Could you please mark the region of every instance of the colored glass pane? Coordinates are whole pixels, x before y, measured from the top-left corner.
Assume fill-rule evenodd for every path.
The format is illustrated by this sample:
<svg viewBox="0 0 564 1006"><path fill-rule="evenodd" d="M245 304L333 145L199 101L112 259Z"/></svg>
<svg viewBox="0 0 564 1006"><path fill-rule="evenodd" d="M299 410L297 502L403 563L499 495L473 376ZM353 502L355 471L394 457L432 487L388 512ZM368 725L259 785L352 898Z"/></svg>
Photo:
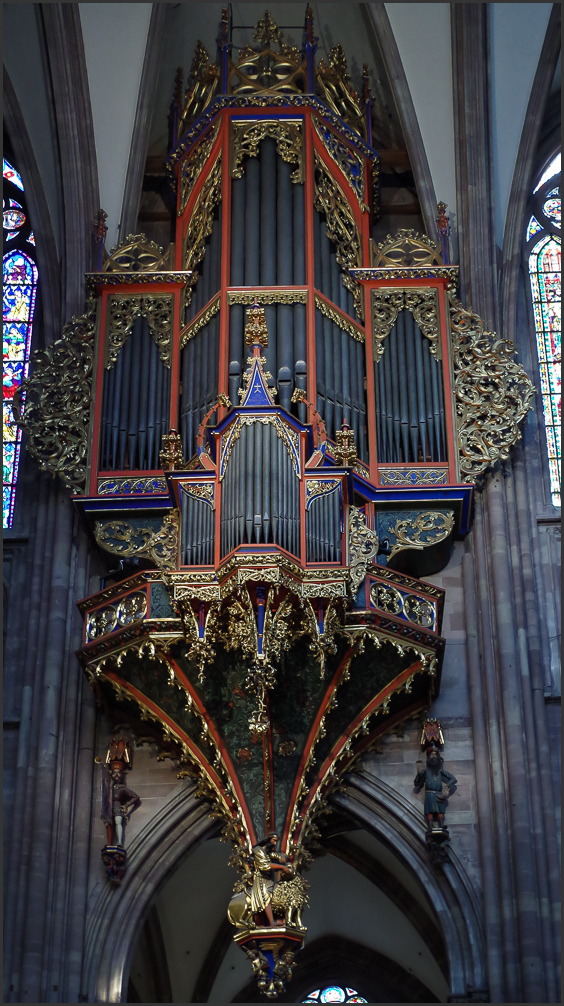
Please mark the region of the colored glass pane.
<svg viewBox="0 0 564 1006"><path fill-rule="evenodd" d="M9 231L12 231L21 228L25 222L26 218L24 213L16 209L3 210L3 228Z"/></svg>
<svg viewBox="0 0 564 1006"><path fill-rule="evenodd" d="M14 184L23 191L24 189L23 183L20 175L12 165L4 158L3 161L3 177Z"/></svg>
<svg viewBox="0 0 564 1006"><path fill-rule="evenodd" d="M552 177L561 172L561 153L559 153L549 165L543 174L534 190L535 193Z"/></svg>
<svg viewBox="0 0 564 1006"><path fill-rule="evenodd" d="M541 224L537 220L533 215L529 222L527 233L527 241L536 234L540 232L543 228Z"/></svg>
<svg viewBox="0 0 564 1006"><path fill-rule="evenodd" d="M561 200L559 194L558 196L554 196L546 200L543 205L543 212L549 219L553 220L556 226L560 227L561 221Z"/></svg>
<svg viewBox="0 0 564 1006"><path fill-rule="evenodd" d="M21 432L15 425L12 409L14 394L27 374L37 283L37 269L32 259L26 253L13 249L3 256L3 416L3 527L10 527L12 523L21 438Z"/></svg>
<svg viewBox="0 0 564 1006"><path fill-rule="evenodd" d="M319 990L319 989L309 994L306 1000L302 1000L303 1003L317 1003L321 1002L326 1003L365 1003L369 1001L360 996L356 990L348 987L343 988L338 986L329 986Z"/></svg>
<svg viewBox="0 0 564 1006"><path fill-rule="evenodd" d="M325 1003L340 1003L346 1001L346 994L342 988L336 986L332 986L324 989L321 995L321 1001Z"/></svg>
<svg viewBox="0 0 564 1006"><path fill-rule="evenodd" d="M536 244L529 257L529 266L536 332L540 374L540 383L547 442L553 504L560 507L561 495L561 440L560 433L561 411L561 244L559 238L547 235Z"/></svg>

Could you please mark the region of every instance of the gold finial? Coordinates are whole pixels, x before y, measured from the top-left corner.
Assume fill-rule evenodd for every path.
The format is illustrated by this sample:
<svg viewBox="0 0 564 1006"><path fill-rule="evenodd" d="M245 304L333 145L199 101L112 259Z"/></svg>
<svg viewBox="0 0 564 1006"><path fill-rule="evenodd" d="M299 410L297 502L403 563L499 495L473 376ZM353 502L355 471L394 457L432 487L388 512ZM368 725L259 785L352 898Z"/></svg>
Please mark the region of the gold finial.
<svg viewBox="0 0 564 1006"><path fill-rule="evenodd" d="M440 721L435 717L429 715L423 723L420 744L421 748L424 749L430 746L437 746L442 747L444 744L444 738Z"/></svg>
<svg viewBox="0 0 564 1006"><path fill-rule="evenodd" d="M266 323L264 307L260 306L256 301L252 308L247 309L247 323L245 329L245 341L248 346L258 344L264 347L268 346L268 332Z"/></svg>
<svg viewBox="0 0 564 1006"><path fill-rule="evenodd" d="M336 431L336 447L334 452L336 463L346 467L353 467L357 460L357 453L354 441L354 430L351 429L345 418L341 430Z"/></svg>
<svg viewBox="0 0 564 1006"><path fill-rule="evenodd" d="M182 467L184 461L182 445L180 436L176 430L171 429L168 434L164 435L162 439L164 446L160 452L159 457L163 470L171 470Z"/></svg>
<svg viewBox="0 0 564 1006"><path fill-rule="evenodd" d="M257 23L252 37L254 41L261 43L267 46L271 40L282 42L282 35L268 10L266 10L262 18Z"/></svg>

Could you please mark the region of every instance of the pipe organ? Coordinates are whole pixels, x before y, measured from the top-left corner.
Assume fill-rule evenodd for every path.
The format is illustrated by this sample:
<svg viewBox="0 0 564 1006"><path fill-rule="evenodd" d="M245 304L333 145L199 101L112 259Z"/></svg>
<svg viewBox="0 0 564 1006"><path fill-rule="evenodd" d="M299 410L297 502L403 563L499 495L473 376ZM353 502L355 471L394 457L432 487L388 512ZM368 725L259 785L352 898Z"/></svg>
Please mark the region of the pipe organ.
<svg viewBox="0 0 564 1006"><path fill-rule="evenodd" d="M194 777L222 824L240 874L229 914L238 942L252 960L262 992L274 999L291 975L292 956L303 942L304 871L313 854L337 779L391 726L426 710L439 688L444 640L440 637L443 591L420 579L446 565L454 542L470 528L473 485L497 458L506 456L532 395L527 377L511 355L455 297L457 270L444 255L448 222L440 205L437 240L405 230L377 245L370 236L378 205L378 158L372 136L367 72L360 97L352 86L341 45L318 61L312 16L308 7L301 49L289 46L267 12L256 27L253 45L236 50L225 10L214 63L199 43L185 95L176 87L167 170L176 201L175 242L165 252L139 234L101 256L99 271L89 274L87 314L69 323L60 341L40 358L26 387L25 425L32 454L70 487L87 531L112 568L98 593L78 603L84 618L84 644L78 656L94 688L134 736L152 737L182 776ZM258 877L277 879L278 901L298 910L274 917ZM124 850L104 849L105 858L125 863Z"/></svg>

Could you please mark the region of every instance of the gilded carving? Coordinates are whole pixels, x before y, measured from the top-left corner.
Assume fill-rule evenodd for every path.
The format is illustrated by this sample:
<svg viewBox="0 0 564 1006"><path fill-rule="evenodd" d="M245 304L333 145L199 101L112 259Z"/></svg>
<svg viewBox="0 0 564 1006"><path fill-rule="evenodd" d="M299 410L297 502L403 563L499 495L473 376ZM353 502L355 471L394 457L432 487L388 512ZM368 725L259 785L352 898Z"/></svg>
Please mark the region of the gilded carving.
<svg viewBox="0 0 564 1006"><path fill-rule="evenodd" d="M105 522L96 521L94 528L95 540L104 550L123 557L135 557L151 559L160 569L176 569L177 559L179 528L179 512L175 510L164 518L163 524L159 532L149 527L134 527L125 521L117 520Z"/></svg>
<svg viewBox="0 0 564 1006"><path fill-rule="evenodd" d="M338 167L343 173L354 192L363 211L367 211L368 207L364 203L365 186L364 167L364 159L343 142L335 132L322 120L313 115L312 119L315 130L324 147Z"/></svg>
<svg viewBox="0 0 564 1006"><path fill-rule="evenodd" d="M179 136L185 130L187 123L201 116L212 100L218 88L220 73L219 68L216 63L211 63L209 55L202 42L198 41L190 69L189 82L180 116L178 130ZM180 79L180 88L182 85L182 79Z"/></svg>
<svg viewBox="0 0 564 1006"><path fill-rule="evenodd" d="M211 235L213 227L215 210L221 199L221 152L220 152L195 201L184 243L184 251L183 255L184 267L192 272L189 282L189 287L194 287L199 277L197 267L204 258L206 250L206 241ZM185 303L189 304L191 299L191 291L187 287Z"/></svg>
<svg viewBox="0 0 564 1006"><path fill-rule="evenodd" d="M227 465L234 445L240 435L243 426L258 423L273 425L278 436L285 444L293 464L295 474L300 478L300 466L299 435L280 420L279 416L275 414L263 416L264 415L239 415L234 423L227 432L226 437L221 440L220 469L220 481L224 478Z"/></svg>
<svg viewBox="0 0 564 1006"><path fill-rule="evenodd" d="M221 296L218 294L216 298L209 304L207 308L185 327L180 333L180 349L183 349L187 342L194 338L199 331L208 324L208 322L221 310Z"/></svg>
<svg viewBox="0 0 564 1006"><path fill-rule="evenodd" d="M347 200L337 183L329 173L318 154L314 150L315 182L314 204L317 210L325 215L328 236L336 245L336 259L342 270L347 270L362 264L360 235L353 215ZM342 271L342 284L353 294L356 312L362 320L363 314L362 289L353 277Z"/></svg>
<svg viewBox="0 0 564 1006"><path fill-rule="evenodd" d="M399 487L404 486L410 487L430 485L446 485L448 481L448 473L447 469L385 469L379 468L379 473L380 481L382 485Z"/></svg>
<svg viewBox="0 0 564 1006"><path fill-rule="evenodd" d="M330 305L320 296L316 293L315 298L315 304L322 314L329 318L333 322L338 325L341 330L345 331L357 341L363 343L365 342L365 333L361 328L353 323L343 314L331 305Z"/></svg>
<svg viewBox="0 0 564 1006"><path fill-rule="evenodd" d="M400 228L394 237L388 234L385 240L377 245L372 244L372 266L376 268L383 267L418 267L430 265L442 266L443 262L440 245L433 243L429 237L420 234L412 229Z"/></svg>
<svg viewBox="0 0 564 1006"><path fill-rule="evenodd" d="M161 478L146 478L136 479L132 478L114 479L105 479L98 480L97 495L118 495L151 494L164 494L167 492L166 481Z"/></svg>
<svg viewBox="0 0 564 1006"><path fill-rule="evenodd" d="M303 137L301 120L275 119L246 120L239 121L231 119L231 176L240 179L243 175L243 162L246 157L258 157L260 142L267 137L275 139L277 152L284 161L294 166L291 178L294 183L304 183Z"/></svg>
<svg viewBox="0 0 564 1006"><path fill-rule="evenodd" d="M284 290L282 287L275 290L269 290L259 289L248 291L229 291L227 295L227 301L229 305L233 304L252 305L256 303L265 305L274 304L292 304L299 303L306 304L308 297L308 290Z"/></svg>
<svg viewBox="0 0 564 1006"><path fill-rule="evenodd" d="M180 173L180 194L177 215L181 216L185 209L195 185L206 163L219 132L221 122L219 119L198 145L181 164Z"/></svg>
<svg viewBox="0 0 564 1006"><path fill-rule="evenodd" d="M406 309L411 312L423 335L429 340L431 352L437 361L441 359L440 331L440 320L437 293L434 289L420 290L407 289L403 290L391 289L372 290L372 325L374 344L374 357L376 362L380 361L384 352L384 341L390 333L401 310Z"/></svg>
<svg viewBox="0 0 564 1006"><path fill-rule="evenodd" d="M354 431L348 425L345 419L341 429L336 431L336 445L333 452L337 464L347 467L354 467L358 459L355 443Z"/></svg>
<svg viewBox="0 0 564 1006"><path fill-rule="evenodd" d="M364 133L363 110L361 100L353 86L348 70L343 46L339 43L331 48L327 60L321 59L318 65L317 80L318 88L322 98L337 115L360 133Z"/></svg>
<svg viewBox="0 0 564 1006"><path fill-rule="evenodd" d="M14 397L13 411L17 424L29 435L28 448L42 470L59 476L66 487L76 492L82 489L85 483L90 427L92 373L96 317L94 301L88 301L85 315L72 320L63 327L62 338L44 350L36 351L31 357L31 374L21 385ZM25 397L25 413L21 406Z"/></svg>
<svg viewBox="0 0 564 1006"><path fill-rule="evenodd" d="M117 245L111 249L104 261L102 267L104 273L141 272L160 272L174 270L173 246L169 246L166 252L154 242L149 240L143 233L135 235L129 235Z"/></svg>
<svg viewBox="0 0 564 1006"><path fill-rule="evenodd" d="M351 592L354 598L366 574L368 565L377 555L379 544L377 534L368 527L365 513L357 507L349 506L348 528L349 540L349 557L348 561Z"/></svg>
<svg viewBox="0 0 564 1006"><path fill-rule="evenodd" d="M150 332L159 350L160 359L166 367L171 368L173 317L173 295L136 295L124 297L120 296L110 297L108 305L108 316L105 355L105 367L110 370L115 364L120 352L128 337L137 318L142 317L147 319Z"/></svg>
<svg viewBox="0 0 564 1006"><path fill-rule="evenodd" d="M332 493L340 488L341 484L341 479L306 479L306 511L310 509L311 503L320 496Z"/></svg>
<svg viewBox="0 0 564 1006"><path fill-rule="evenodd" d="M482 320L470 311L465 310L450 289L449 294L453 357L454 383L460 467L464 482L472 483L498 460L507 460L511 446L520 438L519 424L531 407L535 388L522 366L515 361L515 346L510 340L498 339L495 333L485 332Z"/></svg>
<svg viewBox="0 0 564 1006"><path fill-rule="evenodd" d="M434 605L428 600L417 595L401 592L395 587L378 584L371 587L370 595L372 603L377 607L391 614L405 617L412 622L426 628L435 629L436 614Z"/></svg>
<svg viewBox="0 0 564 1006"><path fill-rule="evenodd" d="M202 482L187 482L180 485L185 494L191 497L207 504L212 510L215 509L215 485L211 482L206 483Z"/></svg>
<svg viewBox="0 0 564 1006"><path fill-rule="evenodd" d="M449 510L445 512L435 511L420 514L417 518L398 520L390 532L397 538L388 557L390 558L398 552L405 549L411 548L419 550L429 546L438 544L450 535L454 527L454 512Z"/></svg>

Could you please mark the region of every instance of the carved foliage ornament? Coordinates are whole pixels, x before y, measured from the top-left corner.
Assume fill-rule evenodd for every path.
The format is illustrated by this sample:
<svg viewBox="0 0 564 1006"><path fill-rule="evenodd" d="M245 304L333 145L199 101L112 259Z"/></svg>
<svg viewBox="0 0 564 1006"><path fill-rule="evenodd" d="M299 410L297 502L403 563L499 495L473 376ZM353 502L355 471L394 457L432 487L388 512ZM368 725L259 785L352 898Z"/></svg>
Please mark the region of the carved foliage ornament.
<svg viewBox="0 0 564 1006"><path fill-rule="evenodd" d="M329 318L333 322L338 325L341 330L346 332L358 342L365 342L365 334L361 328L356 325L340 312L328 303L316 293L315 298L315 304L322 314Z"/></svg>
<svg viewBox="0 0 564 1006"><path fill-rule="evenodd" d="M472 483L499 459L506 460L509 456L509 449L521 436L519 424L531 407L535 389L524 369L514 360L515 346L510 340L498 339L494 333L486 332L480 317L464 309L455 296L453 288L449 288L450 322L452 337L454 380L460 466L464 481Z"/></svg>
<svg viewBox="0 0 564 1006"><path fill-rule="evenodd" d="M109 370L114 366L137 318L142 317L147 320L150 332L159 350L160 359L167 368L171 368L171 352L173 312L173 294L154 296L131 296L125 297L117 296L109 299L106 347L106 358L105 367Z"/></svg>
<svg viewBox="0 0 564 1006"><path fill-rule="evenodd" d="M384 342L390 333L401 310L406 309L410 311L424 336L429 340L431 352L437 361L441 359L440 329L440 321L437 291L433 289L415 290L378 289L372 291L372 322L374 342L374 358L378 363L384 354Z"/></svg>
<svg viewBox="0 0 564 1006"><path fill-rule="evenodd" d="M158 531L150 527L135 527L126 521L118 520L104 522L96 521L94 528L95 540L104 550L122 557L136 557L149 559L162 569L176 569L179 534L179 511L175 510L164 518L162 526Z"/></svg>
<svg viewBox="0 0 564 1006"><path fill-rule="evenodd" d="M356 598L360 585L366 575L368 564L373 561L377 554L379 546L377 534L367 526L366 516L363 511L358 508L350 506L348 522L349 546L349 575L352 595Z"/></svg>
<svg viewBox="0 0 564 1006"><path fill-rule="evenodd" d="M221 122L219 119L211 130L181 164L180 173L180 194L177 215L181 216L185 209L195 185L206 163L219 132Z"/></svg>
<svg viewBox="0 0 564 1006"><path fill-rule="evenodd" d="M314 115L312 119L315 130L325 148L333 160L342 172L353 190L363 211L368 209L364 202L365 183L364 168L364 160L338 137L337 133Z"/></svg>
<svg viewBox="0 0 564 1006"><path fill-rule="evenodd" d="M203 260L206 250L206 241L211 235L213 227L215 210L221 199L221 151L214 165L206 179L196 199L186 234L184 246L184 264L186 269L194 272L189 280L190 287L194 287L199 277L196 267ZM186 289L186 303L189 304L191 299L191 290Z"/></svg>
<svg viewBox="0 0 564 1006"><path fill-rule="evenodd" d="M314 151L315 177L314 205L316 209L325 215L328 236L336 246L336 260L343 270L362 266L361 241L359 232L348 202L340 188L327 170L318 154ZM350 275L342 273L343 285L353 294L357 313L362 319L362 288Z"/></svg>
<svg viewBox="0 0 564 1006"><path fill-rule="evenodd" d="M83 488L86 477L86 465L89 440L93 357L96 317L94 301L88 301L85 315L71 320L63 329L62 338L46 349L34 353L31 360L31 376L22 383L14 398L14 414L19 425L29 435L28 448L42 470L60 476L65 486L75 492ZM25 397L25 410L21 404Z"/></svg>
<svg viewBox="0 0 564 1006"><path fill-rule="evenodd" d="M205 327L208 323L221 309L221 297L219 294L207 307L204 311L200 314L183 329L180 334L180 349L183 349L187 342L194 338L201 329Z"/></svg>
<svg viewBox="0 0 564 1006"><path fill-rule="evenodd" d="M437 544L447 538L454 528L454 512L449 510L444 512L437 511L423 513L414 519L410 518L397 521L391 531L397 540L392 547L389 557L405 549L415 549L420 550L426 547Z"/></svg>
<svg viewBox="0 0 564 1006"><path fill-rule="evenodd" d="M303 183L304 177L302 121L277 120L247 120L231 122L231 176L240 179L243 175L243 162L245 157L258 157L260 142L267 137L275 139L277 152L284 161L295 166L290 178L295 183Z"/></svg>

